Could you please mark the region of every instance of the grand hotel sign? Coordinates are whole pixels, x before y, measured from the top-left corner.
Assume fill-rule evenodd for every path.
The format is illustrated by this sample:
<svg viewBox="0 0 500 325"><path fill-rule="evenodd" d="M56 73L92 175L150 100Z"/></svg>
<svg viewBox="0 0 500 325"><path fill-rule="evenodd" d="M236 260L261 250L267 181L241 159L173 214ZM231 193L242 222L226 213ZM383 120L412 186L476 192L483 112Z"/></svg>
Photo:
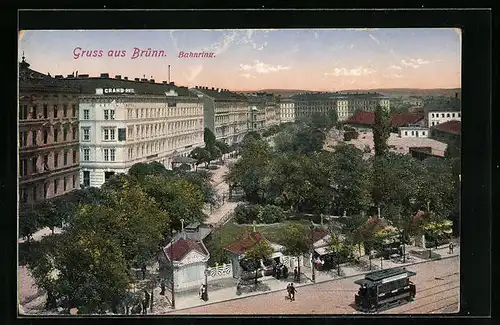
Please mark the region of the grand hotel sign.
<svg viewBox="0 0 500 325"><path fill-rule="evenodd" d="M135 93L135 90L133 89L121 88L96 88L96 93L97 95L110 94L122 94L129 93L127 94Z"/></svg>

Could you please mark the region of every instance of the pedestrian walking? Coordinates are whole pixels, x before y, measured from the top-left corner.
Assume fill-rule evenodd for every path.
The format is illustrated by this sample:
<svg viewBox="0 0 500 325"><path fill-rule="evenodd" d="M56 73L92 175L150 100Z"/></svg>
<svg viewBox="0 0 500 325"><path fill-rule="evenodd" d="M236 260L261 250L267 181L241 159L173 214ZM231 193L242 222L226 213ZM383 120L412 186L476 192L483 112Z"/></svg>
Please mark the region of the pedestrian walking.
<svg viewBox="0 0 500 325"><path fill-rule="evenodd" d="M204 287L204 285L202 284L199 290L199 298L202 299L203 299Z"/></svg>
<svg viewBox="0 0 500 325"><path fill-rule="evenodd" d="M150 300L150 296L148 292L145 289L144 293L145 295L145 299L143 301L143 314L147 314L147 309L149 305Z"/></svg>
<svg viewBox="0 0 500 325"><path fill-rule="evenodd" d="M450 241L449 246L449 250L448 254L452 254L453 252L454 246L453 242Z"/></svg>
<svg viewBox="0 0 500 325"><path fill-rule="evenodd" d="M165 282L166 281L162 280L160 285L160 289L161 289L160 295L165 295L166 285L165 286Z"/></svg>
<svg viewBox="0 0 500 325"><path fill-rule="evenodd" d="M290 289L290 295L291 301L295 301L295 293L297 293L297 291L292 282L290 285L289 291Z"/></svg>
<svg viewBox="0 0 500 325"><path fill-rule="evenodd" d="M288 283L287 285L287 289L288 299L290 301L292 301L291 290L292 283Z"/></svg>
<svg viewBox="0 0 500 325"><path fill-rule="evenodd" d="M142 276L143 281L145 279L146 271L146 265L143 265L141 268Z"/></svg>
<svg viewBox="0 0 500 325"><path fill-rule="evenodd" d="M297 267L295 267L294 272L294 281L298 281L298 271Z"/></svg>

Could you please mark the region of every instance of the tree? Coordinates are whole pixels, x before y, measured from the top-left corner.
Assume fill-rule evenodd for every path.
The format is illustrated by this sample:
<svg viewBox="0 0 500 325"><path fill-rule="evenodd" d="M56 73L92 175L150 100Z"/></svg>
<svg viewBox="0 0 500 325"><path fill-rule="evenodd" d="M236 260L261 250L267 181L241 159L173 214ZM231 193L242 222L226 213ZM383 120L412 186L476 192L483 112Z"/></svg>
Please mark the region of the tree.
<svg viewBox="0 0 500 325"><path fill-rule="evenodd" d="M338 118L338 114L336 109L332 109L327 112L327 123L326 130L328 131L332 129L333 127L337 126L339 121Z"/></svg>
<svg viewBox="0 0 500 325"><path fill-rule="evenodd" d="M61 302L66 309L77 307L80 313L94 313L103 314L110 310L116 310L121 300L125 297L129 284L132 280L120 246L118 242L108 237L104 232L94 231L81 231L75 232L71 231L60 235L45 237L42 241L48 245L41 245L33 261L28 267L37 285L48 293L48 308L54 308Z"/></svg>
<svg viewBox="0 0 500 325"><path fill-rule="evenodd" d="M439 242L445 239L449 239L452 233L452 225L453 225L452 221L444 219L445 220L433 221L429 222L423 227L426 238L430 239L430 243L429 247L433 244L438 247Z"/></svg>
<svg viewBox="0 0 500 325"><path fill-rule="evenodd" d="M285 248L287 255L296 257L298 265L298 271L299 275L301 274L300 263L300 256L306 253L311 251L312 241L311 235L311 231L306 227L296 224L288 224L283 231L280 242Z"/></svg>
<svg viewBox="0 0 500 325"><path fill-rule="evenodd" d="M169 179L159 176L147 176L144 183L144 191L158 203L159 207L169 215L171 225L179 230L181 225L180 219L184 219L186 223L199 222L203 222L206 216L203 212L204 202L204 196L202 191L199 187L184 179Z"/></svg>
<svg viewBox="0 0 500 325"><path fill-rule="evenodd" d="M26 237L28 244L30 243L32 236L41 226L41 219L39 214L37 210L33 204L25 204L20 206L19 213L19 232L22 237Z"/></svg>
<svg viewBox="0 0 500 325"><path fill-rule="evenodd" d="M224 155L229 153L230 152L231 152L229 145L228 145L223 141L216 141L215 145L220 151L222 155L222 159Z"/></svg>
<svg viewBox="0 0 500 325"><path fill-rule="evenodd" d="M244 145L241 151L241 158L229 167L229 171L225 178L231 187L238 186L244 190L246 199L252 203L259 204L264 202L268 187L269 180L270 166L273 156L273 154L267 142L261 140L249 139Z"/></svg>
<svg viewBox="0 0 500 325"><path fill-rule="evenodd" d="M190 172L182 170L175 170L175 176L176 178L185 180L198 187L201 191L203 195L203 200L205 203L216 204L216 191L213 186L211 180L211 176L209 172L205 170L200 170L196 172Z"/></svg>
<svg viewBox="0 0 500 325"><path fill-rule="evenodd" d="M209 128L205 128L204 131L204 137L205 147L207 148L215 146L216 140L216 138L213 132Z"/></svg>
<svg viewBox="0 0 500 325"><path fill-rule="evenodd" d="M388 151L387 141L390 135L390 123L388 111L384 108L379 105L377 105L375 109L375 122L373 128L373 134L375 154L377 156L385 155Z"/></svg>
<svg viewBox="0 0 500 325"><path fill-rule="evenodd" d="M246 252L245 253L245 257L248 259L260 264L261 260L269 258L274 251L273 249L266 240L261 240L253 246ZM258 280L258 272L259 268L256 268L255 279L255 283L257 286Z"/></svg>
<svg viewBox="0 0 500 325"><path fill-rule="evenodd" d="M372 185L372 171L369 165L363 158L363 152L352 145L345 145L343 144L335 147L335 151L331 155L331 159L328 163L331 171L331 185L333 188L333 202L334 212L338 215L342 215L345 210L349 214L362 212L367 212L368 208L372 205L371 193Z"/></svg>
<svg viewBox="0 0 500 325"><path fill-rule="evenodd" d="M254 204L245 204L241 203L236 206L236 207L234 211L234 218L237 223L242 224L249 224L253 222L253 221L257 221L258 216L261 214L262 207L260 205Z"/></svg>
<svg viewBox="0 0 500 325"><path fill-rule="evenodd" d="M276 223L281 222L285 220L286 216L285 212L279 206L271 205L264 205L261 210L257 217L257 221L260 223Z"/></svg>
<svg viewBox="0 0 500 325"><path fill-rule="evenodd" d="M419 161L408 155L389 153L385 156L375 157L378 172L376 182L374 187L375 201L379 203L384 214L400 232L403 249L405 249L405 244L413 228L413 216L422 204L418 200L423 188L425 171L422 164Z"/></svg>
<svg viewBox="0 0 500 325"><path fill-rule="evenodd" d="M318 112L315 112L311 117L311 127L314 129L318 129L322 130L326 129L329 124L329 123L328 119L326 115Z"/></svg>
<svg viewBox="0 0 500 325"><path fill-rule="evenodd" d="M348 244L341 240L339 236L331 232L327 248L328 251L334 254L334 259L337 270L339 275L341 275L341 271L340 267L341 261L346 259L350 257L352 253L352 248Z"/></svg>
<svg viewBox="0 0 500 325"><path fill-rule="evenodd" d="M210 161L210 155L209 151L204 148L198 147L191 151L190 156L191 158L196 159L196 166L197 166L202 163L204 163L208 164Z"/></svg>

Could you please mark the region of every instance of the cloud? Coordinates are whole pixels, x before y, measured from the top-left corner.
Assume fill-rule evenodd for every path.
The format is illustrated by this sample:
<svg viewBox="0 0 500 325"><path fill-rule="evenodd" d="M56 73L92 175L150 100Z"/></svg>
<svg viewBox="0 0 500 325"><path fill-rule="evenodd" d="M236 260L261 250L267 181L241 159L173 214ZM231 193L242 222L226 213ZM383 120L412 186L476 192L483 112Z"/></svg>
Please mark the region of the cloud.
<svg viewBox="0 0 500 325"><path fill-rule="evenodd" d="M242 74L240 75L246 78L251 78L255 79L256 77L248 73L244 73L246 74Z"/></svg>
<svg viewBox="0 0 500 325"><path fill-rule="evenodd" d="M392 79L396 79L403 78L403 75L399 73L394 73L396 74L384 75L384 77Z"/></svg>
<svg viewBox="0 0 500 325"><path fill-rule="evenodd" d="M256 51L261 51L269 44L266 42L264 42L261 46L256 48L254 45L254 49L258 50Z"/></svg>
<svg viewBox="0 0 500 325"><path fill-rule="evenodd" d="M372 74L376 72L377 71L369 67L365 68L361 66L353 69L339 68L334 68L332 72L328 72L324 73L324 77L331 76L366 76Z"/></svg>
<svg viewBox="0 0 500 325"><path fill-rule="evenodd" d="M431 62L429 61L418 58L418 59L401 60L401 64L405 67L410 67L416 69L420 67L422 65L428 64Z"/></svg>
<svg viewBox="0 0 500 325"><path fill-rule="evenodd" d="M284 70L288 70L291 68L289 67L280 65L276 65L266 64L256 59L252 65L246 64L240 64L240 70L243 71L254 71L255 73L262 74L266 74L272 72L278 72Z"/></svg>
<svg viewBox="0 0 500 325"><path fill-rule="evenodd" d="M380 44L379 40L376 38L370 33L369 36L375 43Z"/></svg>
<svg viewBox="0 0 500 325"><path fill-rule="evenodd" d="M352 44L350 44L350 49L354 48L354 45Z"/></svg>
<svg viewBox="0 0 500 325"><path fill-rule="evenodd" d="M203 69L203 67L202 65L199 65L195 66L189 67L189 73L184 73L184 75L188 81L192 81L200 74Z"/></svg>
<svg viewBox="0 0 500 325"><path fill-rule="evenodd" d="M178 46L178 42L176 37L174 36L174 32L172 29L169 34L170 34L170 38L172 41L172 43L177 53L178 52L180 51L180 50Z"/></svg>
<svg viewBox="0 0 500 325"><path fill-rule="evenodd" d="M400 70L402 69L402 67L395 65L391 65L389 68Z"/></svg>
<svg viewBox="0 0 500 325"><path fill-rule="evenodd" d="M266 33L270 30L255 30L249 29L247 30L234 30L224 31L222 36L220 40L213 44L209 46L209 50L215 52L215 54L220 54L225 52L229 49L234 45L250 45L254 50L261 51L268 45L267 41L259 44L254 41L254 37L257 33L261 32Z"/></svg>
<svg viewBox="0 0 500 325"><path fill-rule="evenodd" d="M391 55L392 56L395 58L397 58L397 56L394 50L393 49L389 49L389 52Z"/></svg>

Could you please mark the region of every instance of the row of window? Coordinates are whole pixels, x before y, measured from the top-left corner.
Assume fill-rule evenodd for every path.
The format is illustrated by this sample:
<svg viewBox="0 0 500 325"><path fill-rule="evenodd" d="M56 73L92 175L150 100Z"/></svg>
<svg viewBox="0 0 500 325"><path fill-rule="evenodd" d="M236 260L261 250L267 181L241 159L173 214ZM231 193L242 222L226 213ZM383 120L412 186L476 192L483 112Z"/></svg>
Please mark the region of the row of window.
<svg viewBox="0 0 500 325"><path fill-rule="evenodd" d="M461 113L431 113L431 117L434 118L440 118L438 117L445 118L450 118L461 117Z"/></svg>
<svg viewBox="0 0 500 325"><path fill-rule="evenodd" d="M418 137L420 133L417 131L411 131L411 136L415 136L416 135ZM425 136L426 135L426 131L422 131L421 134ZM408 131L405 131L404 134L406 136L408 136Z"/></svg>
<svg viewBox="0 0 500 325"><path fill-rule="evenodd" d="M47 129L28 131L19 131L19 147L35 146L43 144L58 143L59 139L59 136L62 132L62 141L65 142L70 138L74 141L77 140L77 129L70 129L67 127L63 127L62 129L58 128L54 128L52 132ZM42 139L38 138L40 133L41 138ZM31 137L27 136L31 133ZM68 136L71 132L71 137ZM31 141L27 142L29 138Z"/></svg>
<svg viewBox="0 0 500 325"><path fill-rule="evenodd" d="M59 168L61 162L60 158L62 155L62 166L67 166L69 163L69 150L65 150L61 156L59 152L54 152L50 154L46 154L41 156L35 156L28 159L21 159L19 166L20 170L19 172L21 177L36 173L50 171L53 169ZM73 149L72 154L72 164L77 164L78 160L77 151ZM29 166L31 167L29 171Z"/></svg>
<svg viewBox="0 0 500 325"><path fill-rule="evenodd" d="M155 118L175 116L189 116L202 115L204 110L200 107L189 107L179 108L174 105L169 104L168 107L170 108L139 108L133 109L131 108L127 109L127 115L128 119L133 119Z"/></svg>
<svg viewBox="0 0 500 325"><path fill-rule="evenodd" d="M113 109L104 109L103 112L103 119L106 120L115 120L115 110ZM90 118L90 110L88 109L83 109L83 120L89 120Z"/></svg>
<svg viewBox="0 0 500 325"><path fill-rule="evenodd" d="M41 108L36 105L34 105L29 108L28 105L20 105L19 114L19 120L34 119L46 119L50 117L55 118L61 117L60 114L61 113L57 105L53 105L51 111L48 104L44 104ZM75 118L77 117L78 110L76 104L71 104L71 116ZM63 104L62 117L69 117L68 110L68 104ZM49 117L49 110L52 113Z"/></svg>
<svg viewBox="0 0 500 325"><path fill-rule="evenodd" d="M70 189L75 189L77 186L77 178L75 174L71 176L66 176L62 178L56 178L52 180L52 184L48 181L43 184L43 199L47 199L49 195L49 189L51 184L52 186L53 196L63 193ZM35 201L41 199L39 191L40 190L39 185L34 185L31 189L32 200ZM28 202L28 191L23 186L20 190L20 200L22 204ZM59 193L61 189L60 184L62 180L62 193Z"/></svg>

